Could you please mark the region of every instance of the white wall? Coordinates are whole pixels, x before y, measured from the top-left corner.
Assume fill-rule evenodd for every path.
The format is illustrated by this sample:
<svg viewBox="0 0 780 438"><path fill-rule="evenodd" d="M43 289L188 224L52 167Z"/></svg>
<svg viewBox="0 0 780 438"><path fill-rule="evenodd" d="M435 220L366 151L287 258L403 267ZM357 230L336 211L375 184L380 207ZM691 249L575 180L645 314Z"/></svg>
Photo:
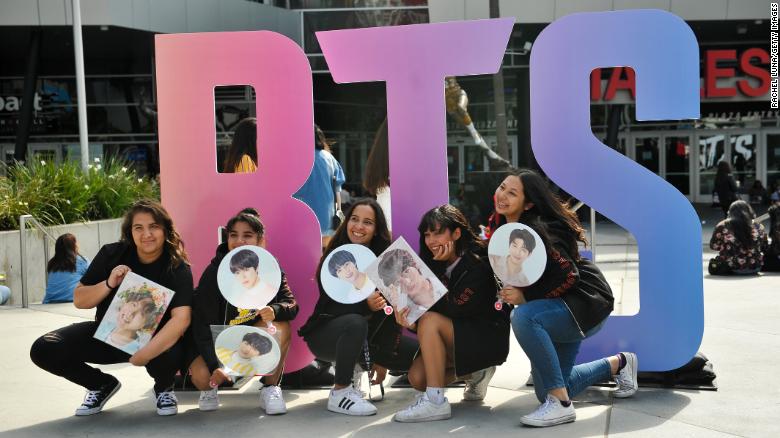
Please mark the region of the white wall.
<svg viewBox="0 0 780 438"><path fill-rule="evenodd" d="M48 232L55 238L64 233L71 233L75 235L80 248L80 253L91 261L103 245L118 241L120 236L121 218L101 221L57 226L47 228ZM36 230L28 228L26 236L26 246L27 258L25 266L28 282L28 297L29 303L36 303L41 302L45 294L46 280L46 261L44 255L43 234ZM22 305L21 261L20 252L20 231L0 231L0 271L6 272L6 284L12 291L11 300L5 304L15 305ZM49 257L54 255L54 242L49 241Z"/></svg>

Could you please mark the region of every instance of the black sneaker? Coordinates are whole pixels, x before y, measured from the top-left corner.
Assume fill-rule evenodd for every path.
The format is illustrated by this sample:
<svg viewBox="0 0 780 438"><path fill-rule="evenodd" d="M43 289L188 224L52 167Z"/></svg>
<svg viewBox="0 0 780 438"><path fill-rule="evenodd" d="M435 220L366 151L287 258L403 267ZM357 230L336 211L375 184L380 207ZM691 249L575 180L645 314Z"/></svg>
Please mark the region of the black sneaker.
<svg viewBox="0 0 780 438"><path fill-rule="evenodd" d="M75 414L77 416L86 416L96 414L102 411L103 407L110 398L121 388L121 384L117 379L112 377L112 381L102 386L97 390L88 390L85 396L83 403L76 409Z"/></svg>
<svg viewBox="0 0 780 438"><path fill-rule="evenodd" d="M168 390L161 392L155 391L156 399L156 403L157 411L158 415L164 416L168 416L177 414L178 410L177 399L172 387Z"/></svg>

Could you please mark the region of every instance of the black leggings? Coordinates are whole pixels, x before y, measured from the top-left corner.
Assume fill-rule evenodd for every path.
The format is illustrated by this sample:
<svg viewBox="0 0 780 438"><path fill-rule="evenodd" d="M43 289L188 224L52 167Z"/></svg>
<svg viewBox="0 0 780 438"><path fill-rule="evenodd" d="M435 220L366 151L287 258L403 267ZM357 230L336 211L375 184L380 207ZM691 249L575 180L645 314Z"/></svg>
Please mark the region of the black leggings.
<svg viewBox="0 0 780 438"><path fill-rule="evenodd" d="M30 357L37 366L51 373L65 378L89 390L98 390L102 385L112 382L112 377L96 368L89 366L86 362L97 364L112 364L128 362L130 355L93 337L99 323L94 321L73 324L50 332L37 339L31 347ZM148 373L155 381L154 389L158 392L168 390L173 387L175 374L180 369L182 357L182 343L178 342L172 348L153 359L145 366Z"/></svg>
<svg viewBox="0 0 780 438"><path fill-rule="evenodd" d="M305 340L311 351L318 359L335 363L335 384L340 385L347 385L351 383L355 364L362 358L363 348L368 332L368 322L363 316L356 314L347 314L335 318L319 325L306 336ZM408 370L418 349L418 341L401 335L398 354L373 348L368 349L371 361L391 370L404 371Z"/></svg>

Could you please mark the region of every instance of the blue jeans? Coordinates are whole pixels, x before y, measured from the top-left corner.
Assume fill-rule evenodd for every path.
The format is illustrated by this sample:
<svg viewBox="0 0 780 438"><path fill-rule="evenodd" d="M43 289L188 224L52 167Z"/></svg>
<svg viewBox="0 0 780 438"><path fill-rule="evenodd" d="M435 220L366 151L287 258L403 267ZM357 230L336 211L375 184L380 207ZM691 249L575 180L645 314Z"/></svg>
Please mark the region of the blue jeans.
<svg viewBox="0 0 780 438"><path fill-rule="evenodd" d="M549 391L556 388L566 388L570 397L573 397L592 384L608 380L611 376L611 368L606 358L574 366L581 342L601 329L603 322L590 330L583 336L567 306L561 298L534 300L515 308L512 313L511 320L516 339L527 355L532 365L532 373L536 395L540 402L544 401Z"/></svg>

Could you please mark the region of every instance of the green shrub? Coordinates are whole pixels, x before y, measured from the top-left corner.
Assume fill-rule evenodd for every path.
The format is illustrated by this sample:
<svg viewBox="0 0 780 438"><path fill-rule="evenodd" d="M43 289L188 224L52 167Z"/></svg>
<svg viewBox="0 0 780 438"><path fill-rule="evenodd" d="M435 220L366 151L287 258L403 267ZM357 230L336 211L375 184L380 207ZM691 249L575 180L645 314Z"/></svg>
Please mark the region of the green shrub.
<svg viewBox="0 0 780 438"><path fill-rule="evenodd" d="M5 167L7 177L0 177L0 230L17 229L19 216L25 214L30 214L46 225L52 225L120 217L136 200L144 198L159 199L159 188L155 182L147 178L141 178L122 160L107 160L102 163L96 159L86 172L82 171L79 163L74 161L66 161L58 165L50 162L36 161L23 165L13 165Z"/></svg>

